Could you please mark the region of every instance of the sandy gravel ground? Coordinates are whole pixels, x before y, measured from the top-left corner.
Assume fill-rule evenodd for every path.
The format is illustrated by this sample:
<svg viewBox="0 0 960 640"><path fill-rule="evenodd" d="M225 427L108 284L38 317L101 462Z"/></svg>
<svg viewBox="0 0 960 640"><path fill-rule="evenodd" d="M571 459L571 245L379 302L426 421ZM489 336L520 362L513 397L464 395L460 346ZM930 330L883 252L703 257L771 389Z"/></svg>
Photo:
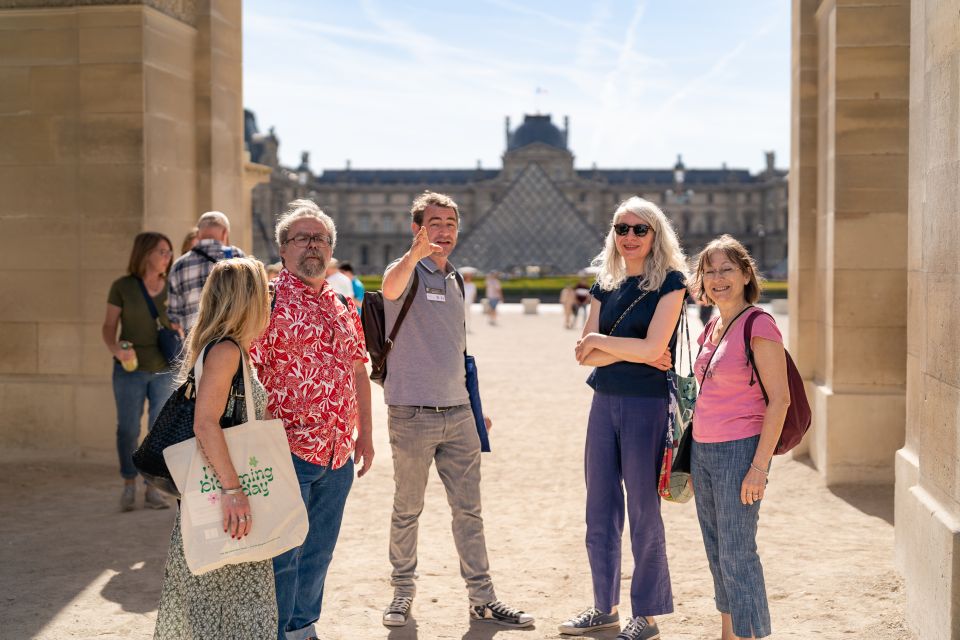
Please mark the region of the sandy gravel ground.
<svg viewBox="0 0 960 640"><path fill-rule="evenodd" d="M491 640L557 638L556 624L592 602L584 539L582 451L590 391L583 381L588 371L576 366L572 356L575 332L563 330L555 306L538 316L523 316L509 304L498 327L488 327L476 314L469 345L478 358L485 405L495 421L492 454L485 454L483 465L484 516L493 576L499 597L538 616L534 630L508 630L468 623L466 596L450 531L449 511L439 478L432 473L420 530L419 592L409 627L391 631L380 625L381 611L391 597L387 543L393 485L391 458L380 394L375 390L376 463L371 473L354 485L327 585L321 638L413 640L452 639ZM8 452L0 455L2 517L0 521L0 639L151 638L173 511L120 513L117 507L120 483L112 463L82 462L58 463ZM903 626L904 585L892 565L892 488L826 489L814 470L802 461L776 460L762 513L759 546L765 570L776 638L851 638L877 640L913 637ZM719 638L718 617L713 607L712 586L692 503L663 505L676 611L659 619L663 639ZM630 555L624 554L622 603L629 612Z"/></svg>

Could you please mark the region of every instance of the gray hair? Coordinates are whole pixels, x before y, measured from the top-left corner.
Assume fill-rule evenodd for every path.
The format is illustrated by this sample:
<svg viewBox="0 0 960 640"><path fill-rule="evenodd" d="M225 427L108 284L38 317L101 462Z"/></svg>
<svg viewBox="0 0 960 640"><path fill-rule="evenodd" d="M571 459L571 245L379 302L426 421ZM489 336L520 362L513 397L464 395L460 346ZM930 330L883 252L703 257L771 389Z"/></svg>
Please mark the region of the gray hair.
<svg viewBox="0 0 960 640"><path fill-rule="evenodd" d="M219 211L209 211L200 216L197 223L198 230L200 230L215 226L222 227L229 231L231 227L228 217L223 213Z"/></svg>
<svg viewBox="0 0 960 640"><path fill-rule="evenodd" d="M307 218L313 218L322 222L327 229L330 239L331 248L336 246L336 229L333 219L323 212L316 203L308 199L298 199L289 203L286 211L279 218L275 230L275 236L278 246L282 246L287 242L289 229L296 220Z"/></svg>

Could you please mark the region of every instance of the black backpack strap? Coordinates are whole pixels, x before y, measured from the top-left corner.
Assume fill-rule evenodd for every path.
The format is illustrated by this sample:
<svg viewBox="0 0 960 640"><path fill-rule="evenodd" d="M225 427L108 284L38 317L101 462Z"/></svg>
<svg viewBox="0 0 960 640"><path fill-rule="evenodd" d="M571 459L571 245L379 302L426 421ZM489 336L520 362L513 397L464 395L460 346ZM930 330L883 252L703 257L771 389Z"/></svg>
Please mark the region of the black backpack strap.
<svg viewBox="0 0 960 640"><path fill-rule="evenodd" d="M412 278L412 283L409 291L404 301L395 323L386 341L386 350L384 354L384 360L391 349L400 328L412 304L416 294L416 290L419 284L419 276L415 266Z"/></svg>
<svg viewBox="0 0 960 640"><path fill-rule="evenodd" d="M197 246L193 247L190 251L203 257L210 262L215 264L219 261L215 259L208 254Z"/></svg>

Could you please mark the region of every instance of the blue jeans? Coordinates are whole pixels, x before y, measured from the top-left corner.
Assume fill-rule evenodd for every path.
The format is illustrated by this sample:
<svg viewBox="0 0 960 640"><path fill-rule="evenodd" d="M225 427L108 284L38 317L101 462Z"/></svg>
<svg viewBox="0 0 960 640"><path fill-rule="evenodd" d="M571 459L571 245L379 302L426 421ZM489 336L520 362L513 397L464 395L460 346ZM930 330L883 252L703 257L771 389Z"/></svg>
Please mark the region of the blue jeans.
<svg viewBox="0 0 960 640"><path fill-rule="evenodd" d="M625 516L624 493L626 488L626 512L629 516L631 545L634 562L630 593L633 616L654 616L673 612L673 601L665 545L665 534L657 488L666 435L668 405L667 398L620 396L595 392L589 416L585 452L587 551L592 575L595 607L607 613L619 602L621 582L621 543Z"/></svg>
<svg viewBox="0 0 960 640"><path fill-rule="evenodd" d="M147 428L151 429L163 405L175 389L175 372L171 369L156 373L142 371L126 372L119 363L115 363L112 380L117 412L117 448L119 459L121 476L125 479L134 479L139 474L133 463L132 456L138 445L142 415L145 401L149 400L149 410Z"/></svg>
<svg viewBox="0 0 960 640"><path fill-rule="evenodd" d="M354 478L354 464L352 458L337 470L305 461L293 454L293 462L308 515L309 529L304 544L273 559L279 619L278 640L301 640L318 635L314 626L320 617L325 579L339 534L345 503Z"/></svg>
<svg viewBox="0 0 960 640"><path fill-rule="evenodd" d="M698 518L714 583L716 607L721 613L731 614L734 633L739 637L765 637L772 633L763 572L756 544L756 534L761 500L745 506L740 499L741 485L752 461L759 441L759 435L744 439L715 443L693 442L691 467Z"/></svg>

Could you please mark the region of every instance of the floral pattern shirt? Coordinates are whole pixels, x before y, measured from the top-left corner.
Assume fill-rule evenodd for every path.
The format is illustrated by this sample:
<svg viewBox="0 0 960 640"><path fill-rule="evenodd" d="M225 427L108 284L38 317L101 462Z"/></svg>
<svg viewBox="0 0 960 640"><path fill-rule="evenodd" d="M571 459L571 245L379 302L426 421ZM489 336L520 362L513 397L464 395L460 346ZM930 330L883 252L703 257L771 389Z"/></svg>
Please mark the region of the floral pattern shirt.
<svg viewBox="0 0 960 640"><path fill-rule="evenodd" d="M268 407L272 414L283 421L292 453L305 461L337 469L347 462L354 448L354 430L358 425L359 414L354 374L355 360L367 361L362 326L352 300L342 304L326 281L318 293L284 268L275 281L275 303L268 329L251 347L251 358L268 393Z"/></svg>

